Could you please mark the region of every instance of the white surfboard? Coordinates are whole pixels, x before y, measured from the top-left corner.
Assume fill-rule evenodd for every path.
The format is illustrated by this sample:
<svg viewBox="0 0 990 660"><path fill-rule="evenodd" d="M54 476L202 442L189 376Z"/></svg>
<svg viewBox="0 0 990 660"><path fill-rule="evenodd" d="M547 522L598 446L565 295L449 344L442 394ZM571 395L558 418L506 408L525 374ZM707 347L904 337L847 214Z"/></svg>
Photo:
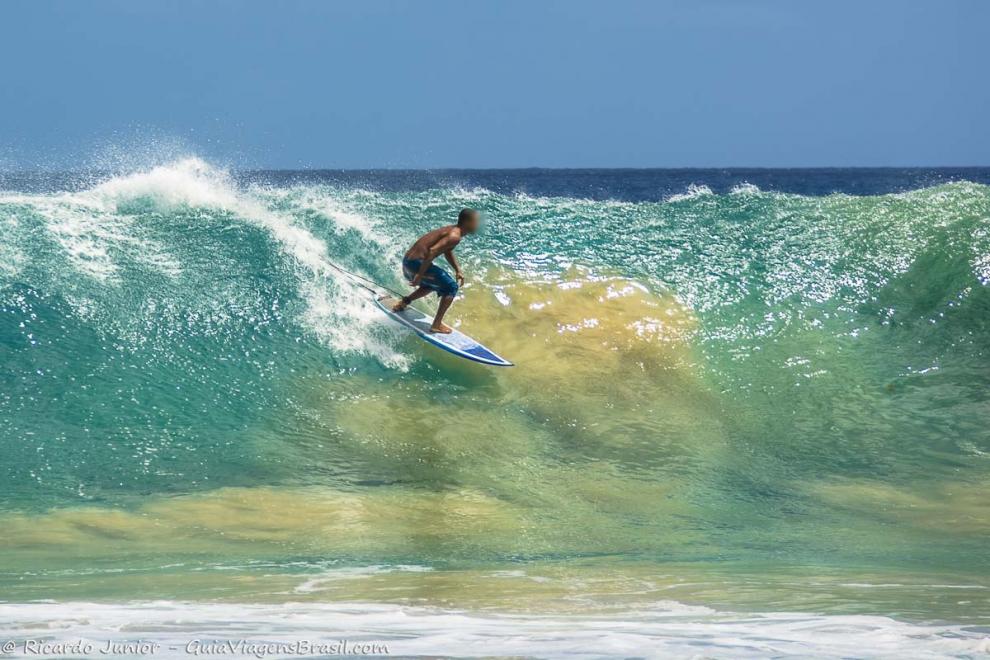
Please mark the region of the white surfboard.
<svg viewBox="0 0 990 660"><path fill-rule="evenodd" d="M444 350L463 358L491 366L514 366L509 362L475 340L455 329L450 334L435 333L429 332L433 319L411 305L401 312L394 312L391 307L399 301L395 298L390 296L375 297L375 304L385 312L388 316L412 330L422 339Z"/></svg>

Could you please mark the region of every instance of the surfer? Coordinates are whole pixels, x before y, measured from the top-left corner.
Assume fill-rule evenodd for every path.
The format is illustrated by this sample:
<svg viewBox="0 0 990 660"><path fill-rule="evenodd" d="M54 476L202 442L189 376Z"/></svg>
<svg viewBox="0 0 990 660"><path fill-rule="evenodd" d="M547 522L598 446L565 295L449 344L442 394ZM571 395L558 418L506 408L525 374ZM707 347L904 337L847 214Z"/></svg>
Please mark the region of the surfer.
<svg viewBox="0 0 990 660"><path fill-rule="evenodd" d="M459 212L457 223L433 230L420 237L405 254L402 264L403 275L416 290L403 298L393 306L393 311L399 312L403 310L413 301L434 292L440 297L439 306L431 326L431 333L449 333L453 330L441 321L452 303L460 285L464 282L462 272L453 251L463 237L476 232L480 224L480 215L475 209L465 208ZM433 263L434 259L441 254L454 269L454 277Z"/></svg>

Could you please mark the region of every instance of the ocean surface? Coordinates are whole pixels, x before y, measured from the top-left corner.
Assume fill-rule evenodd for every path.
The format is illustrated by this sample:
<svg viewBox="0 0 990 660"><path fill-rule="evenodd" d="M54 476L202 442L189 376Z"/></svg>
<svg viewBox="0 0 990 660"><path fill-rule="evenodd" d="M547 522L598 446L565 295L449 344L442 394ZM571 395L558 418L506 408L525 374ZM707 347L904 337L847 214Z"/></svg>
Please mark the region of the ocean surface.
<svg viewBox="0 0 990 660"><path fill-rule="evenodd" d="M386 643L392 655L635 657L972 657L990 653L990 169L595 170L236 172L192 157L134 170L0 175L0 637L55 641L152 640L176 658L196 639L318 640ZM336 265L400 290L400 255L421 232L453 220L463 205L481 209L486 225L457 249L468 281L448 318L518 366L496 371L443 354L391 323Z"/></svg>

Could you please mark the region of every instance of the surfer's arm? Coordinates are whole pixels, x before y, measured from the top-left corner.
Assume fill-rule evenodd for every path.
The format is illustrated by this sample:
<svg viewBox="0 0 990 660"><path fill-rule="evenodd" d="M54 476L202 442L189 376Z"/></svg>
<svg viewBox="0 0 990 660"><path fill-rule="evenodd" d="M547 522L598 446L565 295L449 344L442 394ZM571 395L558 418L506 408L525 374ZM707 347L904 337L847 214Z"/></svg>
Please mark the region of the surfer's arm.
<svg viewBox="0 0 990 660"><path fill-rule="evenodd" d="M453 249L457 244L460 241L448 235L443 237L427 250L425 257L423 258L419 269L412 281L412 285L418 285L426 272L430 267L437 256Z"/></svg>
<svg viewBox="0 0 990 660"><path fill-rule="evenodd" d="M450 265L454 268L456 281L459 285L463 285L464 279L458 262L452 248L443 253L445 258Z"/></svg>

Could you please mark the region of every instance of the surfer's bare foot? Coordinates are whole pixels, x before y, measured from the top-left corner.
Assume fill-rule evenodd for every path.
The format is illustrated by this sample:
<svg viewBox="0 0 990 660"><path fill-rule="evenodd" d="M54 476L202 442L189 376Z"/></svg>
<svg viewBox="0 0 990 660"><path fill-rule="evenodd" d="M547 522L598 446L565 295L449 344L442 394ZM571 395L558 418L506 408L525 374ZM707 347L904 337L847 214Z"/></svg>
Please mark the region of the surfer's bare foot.
<svg viewBox="0 0 990 660"><path fill-rule="evenodd" d="M391 309L395 312L401 312L405 310L408 305L408 303L402 300L400 300L394 304Z"/></svg>
<svg viewBox="0 0 990 660"><path fill-rule="evenodd" d="M452 328L441 322L438 324L434 323L430 328L430 332L437 333L448 334L452 332Z"/></svg>

